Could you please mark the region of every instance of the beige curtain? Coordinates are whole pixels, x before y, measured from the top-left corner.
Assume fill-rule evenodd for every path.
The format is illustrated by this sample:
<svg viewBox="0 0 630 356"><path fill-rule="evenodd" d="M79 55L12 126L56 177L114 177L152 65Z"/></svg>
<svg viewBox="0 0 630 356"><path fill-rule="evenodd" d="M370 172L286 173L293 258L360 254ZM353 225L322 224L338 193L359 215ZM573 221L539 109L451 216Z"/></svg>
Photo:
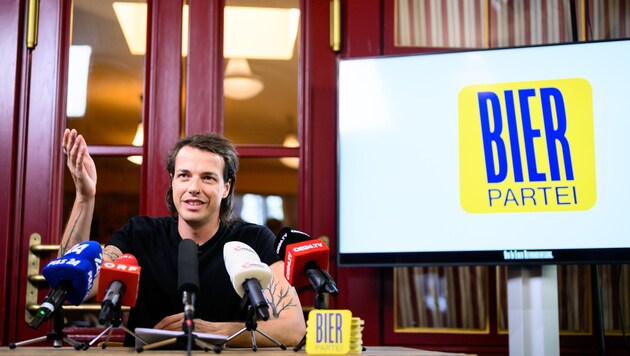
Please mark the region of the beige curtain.
<svg viewBox="0 0 630 356"><path fill-rule="evenodd" d="M417 267L395 268L396 329L419 328L441 328L474 330L485 331L487 326L487 306L488 280L487 267L473 266L469 267Z"/></svg>
<svg viewBox="0 0 630 356"><path fill-rule="evenodd" d="M395 35L395 45L399 47L492 48L573 42L570 0L444 0L397 0L396 4ZM576 5L576 19L577 41L626 38L630 38L630 3L625 0L577 0Z"/></svg>
<svg viewBox="0 0 630 356"><path fill-rule="evenodd" d="M464 1L450 0L446 1L416 0L397 0L396 5L395 45L402 47L444 47L467 48L478 48L487 47L488 31L487 0L470 0Z"/></svg>
<svg viewBox="0 0 630 356"><path fill-rule="evenodd" d="M455 329L484 331L489 322L488 311L489 267L471 266L469 267L406 267L394 268L394 273L396 330L405 332L426 329ZM590 265L558 265L558 279L559 319L561 334L592 334L592 295ZM601 265L600 270L600 292L602 301L604 326L607 334L621 334L622 320L627 333L629 329L630 317L630 265ZM496 275L496 285L491 288L491 293L496 293L497 325L499 331L507 332L507 266L498 266L493 268Z"/></svg>

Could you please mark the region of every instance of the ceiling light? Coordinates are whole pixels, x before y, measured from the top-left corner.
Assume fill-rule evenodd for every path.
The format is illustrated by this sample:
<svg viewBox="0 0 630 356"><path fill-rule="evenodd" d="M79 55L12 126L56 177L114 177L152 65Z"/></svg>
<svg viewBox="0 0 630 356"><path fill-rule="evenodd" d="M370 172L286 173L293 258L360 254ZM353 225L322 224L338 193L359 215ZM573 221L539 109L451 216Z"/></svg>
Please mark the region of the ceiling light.
<svg viewBox="0 0 630 356"><path fill-rule="evenodd" d="M87 89L90 60L92 50L91 46L85 45L74 45L70 46L69 59L68 86L67 101L67 117L83 117L86 111Z"/></svg>
<svg viewBox="0 0 630 356"><path fill-rule="evenodd" d="M117 18L122 30L125 39L131 54L136 55L144 55L146 51L146 38L147 16L147 3L142 3L114 2L112 5ZM184 5L182 17L182 56L187 56L188 46L188 20L189 14L188 9L188 5Z"/></svg>
<svg viewBox="0 0 630 356"><path fill-rule="evenodd" d="M115 2L112 5L115 13L124 35L127 44L131 54L136 55L144 55L146 50L146 38L147 16L147 3L137 3Z"/></svg>
<svg viewBox="0 0 630 356"><path fill-rule="evenodd" d="M133 146L140 147L143 145L143 127L142 123L139 123L132 143ZM140 165L142 164L142 156L140 155L131 155L133 156L128 156L127 159L131 162L135 164Z"/></svg>
<svg viewBox="0 0 630 356"><path fill-rule="evenodd" d="M225 97L237 100L244 100L249 99L259 94L264 88L264 84L258 76L253 75L247 60L243 58L233 58L228 60L225 73L224 84L224 93Z"/></svg>
<svg viewBox="0 0 630 356"><path fill-rule="evenodd" d="M292 58L298 30L300 11L299 9L250 7L235 7L227 6L224 11L224 58L246 58L288 60Z"/></svg>
<svg viewBox="0 0 630 356"><path fill-rule="evenodd" d="M224 58L248 58L282 60L287 60L292 58L298 30L300 9L226 6L224 10ZM133 55L144 55L146 50L147 4L143 3L113 2L113 7L130 51ZM182 19L182 55L186 57L188 49L188 23L189 9L188 5L184 5Z"/></svg>
<svg viewBox="0 0 630 356"><path fill-rule="evenodd" d="M283 157L279 159L281 163L286 166L293 169L298 169L299 165L299 157ZM295 148L300 146L298 138L295 134L288 134L285 138L283 144L284 147L288 147Z"/></svg>

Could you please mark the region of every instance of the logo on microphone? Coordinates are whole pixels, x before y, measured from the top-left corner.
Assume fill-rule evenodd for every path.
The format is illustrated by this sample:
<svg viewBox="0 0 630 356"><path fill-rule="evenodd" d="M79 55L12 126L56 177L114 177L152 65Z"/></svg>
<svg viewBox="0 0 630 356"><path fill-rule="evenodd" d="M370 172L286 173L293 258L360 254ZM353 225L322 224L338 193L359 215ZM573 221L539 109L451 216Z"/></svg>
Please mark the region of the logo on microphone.
<svg viewBox="0 0 630 356"><path fill-rule="evenodd" d="M127 265L118 263L110 262L104 262L103 266L109 269L121 271L125 271L132 272L140 271L140 267L138 266Z"/></svg>
<svg viewBox="0 0 630 356"><path fill-rule="evenodd" d="M75 254L80 255L84 250L90 246L90 244L88 243L81 243L74 246L69 250L65 253L68 254Z"/></svg>
<svg viewBox="0 0 630 356"><path fill-rule="evenodd" d="M262 263L255 262L249 261L245 261L242 265L242 267L244 270L249 269L258 269L263 268L263 269L267 267L267 265Z"/></svg>
<svg viewBox="0 0 630 356"><path fill-rule="evenodd" d="M478 85L467 86L460 91L458 100L459 120L460 198L461 208L470 213L525 212L572 211L589 210L596 203L596 189L592 87L588 81L579 78Z"/></svg>
<svg viewBox="0 0 630 356"><path fill-rule="evenodd" d="M287 254L285 264L285 277L287 280L291 280L291 274L293 262L293 257L291 253Z"/></svg>
<svg viewBox="0 0 630 356"><path fill-rule="evenodd" d="M279 243L277 244L276 251L277 254L280 254L281 247L282 247L286 238L288 234L289 233L284 233L280 239Z"/></svg>
<svg viewBox="0 0 630 356"><path fill-rule="evenodd" d="M49 262L47 266L65 265L69 265L74 267L78 266L81 262L82 261L74 258L60 258Z"/></svg>
<svg viewBox="0 0 630 356"><path fill-rule="evenodd" d="M239 252L244 251L252 253L254 253L256 252L247 245L245 244L240 243L242 244L235 244L234 249L235 252Z"/></svg>
<svg viewBox="0 0 630 356"><path fill-rule="evenodd" d="M321 248L325 245L324 244L320 242L316 242L305 245L301 245L297 246L292 249L295 253L296 252L304 251L312 249Z"/></svg>

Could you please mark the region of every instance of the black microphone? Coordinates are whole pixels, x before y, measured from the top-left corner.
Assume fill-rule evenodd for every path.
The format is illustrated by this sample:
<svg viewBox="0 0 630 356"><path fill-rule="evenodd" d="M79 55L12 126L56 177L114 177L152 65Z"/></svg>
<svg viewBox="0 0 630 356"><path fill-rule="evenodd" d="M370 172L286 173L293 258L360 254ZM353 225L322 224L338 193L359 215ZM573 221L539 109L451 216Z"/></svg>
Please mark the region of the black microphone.
<svg viewBox="0 0 630 356"><path fill-rule="evenodd" d="M192 324L195 314L195 310L196 296L199 291L199 281L198 262L197 245L192 239L184 239L179 243L178 250L178 291L181 296L184 307L184 330L192 329Z"/></svg>
<svg viewBox="0 0 630 356"><path fill-rule="evenodd" d="M301 231L291 227L283 227L279 232L274 243L274 247L279 257L283 260L285 259L287 245L300 242L311 240L311 236Z"/></svg>
<svg viewBox="0 0 630 356"><path fill-rule="evenodd" d="M40 306L39 310L29 324L29 327L36 329L40 326L42 322L49 319L55 311L59 310L62 304L66 299L68 291L72 289L72 283L68 280L61 280L54 290L53 288L44 299Z"/></svg>
<svg viewBox="0 0 630 356"><path fill-rule="evenodd" d="M274 244L277 253L280 258L284 260L284 271L285 277L290 284L295 287L306 285L310 283L318 293L327 293L334 296L339 294L336 284L328 272L329 249L320 239L313 239L307 234L299 230L289 227L284 227L279 233Z"/></svg>

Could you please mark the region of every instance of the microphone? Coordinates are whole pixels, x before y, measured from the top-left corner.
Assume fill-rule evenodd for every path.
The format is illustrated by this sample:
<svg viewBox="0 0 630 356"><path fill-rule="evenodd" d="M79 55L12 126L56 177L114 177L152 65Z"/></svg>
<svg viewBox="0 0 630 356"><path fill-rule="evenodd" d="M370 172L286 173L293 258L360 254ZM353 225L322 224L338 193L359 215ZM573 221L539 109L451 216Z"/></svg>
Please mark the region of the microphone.
<svg viewBox="0 0 630 356"><path fill-rule="evenodd" d="M192 333L192 323L195 313L196 296L199 290L198 253L198 248L196 243L190 239L184 239L179 243L178 250L178 292L182 297L182 301L184 305L184 315L185 319L184 324Z"/></svg>
<svg viewBox="0 0 630 356"><path fill-rule="evenodd" d="M36 329L45 321L49 319L55 311L59 309L64 301L67 300L74 305L78 305L82 303L88 295L93 285L94 279L98 275L102 262L102 249L100 244L95 241L87 241L78 244L73 247L61 257L51 261L43 268L41 273L52 289L45 298L36 314L29 324L29 327Z"/></svg>
<svg viewBox="0 0 630 356"><path fill-rule="evenodd" d="M295 229L291 227L285 227L280 230L274 243L274 247L279 257L284 260L285 258L287 245L290 244L311 240L311 236L299 230Z"/></svg>
<svg viewBox="0 0 630 356"><path fill-rule="evenodd" d="M318 293L328 293L334 296L340 294L334 281L327 271L329 263L329 257L330 251L324 242L318 239L313 239L307 234L294 228L284 227L279 233L274 244L279 257L284 260L285 264L284 274L287 280L292 286L296 287L311 284Z"/></svg>
<svg viewBox="0 0 630 356"><path fill-rule="evenodd" d="M138 292L140 269L137 260L132 254L123 254L114 262L105 262L101 269L98 287L97 301L102 302L99 317L99 324L104 325L112 319L113 312L119 309L122 305L135 307Z"/></svg>
<svg viewBox="0 0 630 356"><path fill-rule="evenodd" d="M231 241L224 244L224 259L226 268L234 288L238 295L243 298L244 303L249 302L262 320L269 320L268 304L262 290L268 287L271 281L272 275L271 271L268 265L261 262L257 253L249 246L241 242L235 241Z"/></svg>

